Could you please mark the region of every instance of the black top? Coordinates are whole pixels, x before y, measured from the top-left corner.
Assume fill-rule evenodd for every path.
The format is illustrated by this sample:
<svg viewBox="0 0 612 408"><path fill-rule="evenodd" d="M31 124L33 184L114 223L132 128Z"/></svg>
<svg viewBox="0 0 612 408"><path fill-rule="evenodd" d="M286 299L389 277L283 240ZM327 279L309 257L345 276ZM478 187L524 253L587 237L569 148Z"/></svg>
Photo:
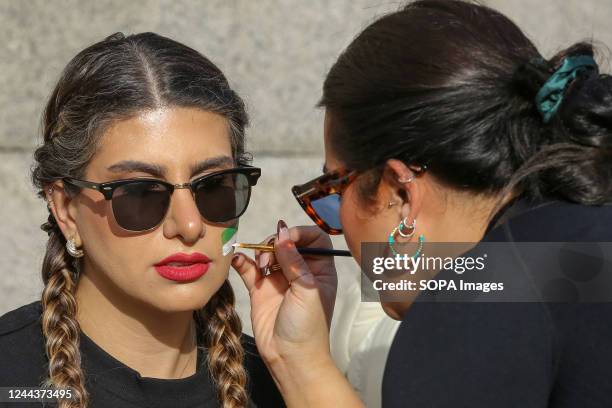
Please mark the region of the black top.
<svg viewBox="0 0 612 408"><path fill-rule="evenodd" d="M219 407L215 389L206 367L206 351L199 347L197 372L192 376L181 379L160 379L143 377L137 372L114 358L101 348L81 331L80 347L82 359L82 367L86 375L86 388L90 395L90 406L94 408L105 407L123 407L127 408L146 407ZM41 305L38 301L9 312L0 318L0 387L14 386L21 387L39 387L47 375L47 363L41 326ZM250 399L250 407L281 407L285 406L275 384L258 352L253 338L243 334L242 341L245 351L245 365L248 377L247 389ZM41 403L6 404L6 406L33 407L42 407Z"/></svg>
<svg viewBox="0 0 612 408"><path fill-rule="evenodd" d="M545 408L578 407L582 408L612 407L612 303L508 302L504 303L450 302L417 302L412 305L400 325L389 352L384 374L382 395L383 407L462 407L481 408L500 407ZM488 229L482 242L612 242L612 206L593 207L562 202L528 203L519 200L505 210L498 225ZM528 274L534 259L520 259ZM515 214L504 222L509 213Z"/></svg>

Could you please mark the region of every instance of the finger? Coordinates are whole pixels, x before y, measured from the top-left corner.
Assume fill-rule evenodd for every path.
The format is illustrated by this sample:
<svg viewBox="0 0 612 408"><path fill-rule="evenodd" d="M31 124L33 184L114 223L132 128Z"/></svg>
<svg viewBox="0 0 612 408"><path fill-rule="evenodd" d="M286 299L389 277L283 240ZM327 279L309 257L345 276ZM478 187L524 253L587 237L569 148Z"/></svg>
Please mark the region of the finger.
<svg viewBox="0 0 612 408"><path fill-rule="evenodd" d="M333 249L331 238L322 230L317 226L298 226L289 228L289 235L297 248L320 248ZM330 256L324 256L304 254L299 254L308 266L311 273L317 277L321 277L325 275L331 275L335 272L334 265L334 258Z"/></svg>
<svg viewBox="0 0 612 408"><path fill-rule="evenodd" d="M265 276L267 272L268 267L272 264L271 260L272 260L272 252L263 252L259 250L255 250L255 255L256 263L259 268L261 273ZM271 245L274 241L276 235L270 235L259 244L266 245Z"/></svg>
<svg viewBox="0 0 612 408"><path fill-rule="evenodd" d="M275 247L275 254L278 261L282 268L282 272L290 285L298 284L299 285L309 287L314 284L314 278L306 262L298 251L294 242L291 238L287 226L283 221L279 221L278 235Z"/></svg>
<svg viewBox="0 0 612 408"><path fill-rule="evenodd" d="M270 261L270 252L263 252L262 254L261 252L257 258L257 264L261 272L265 275L266 273L267 268Z"/></svg>
<svg viewBox="0 0 612 408"><path fill-rule="evenodd" d="M295 243L297 247L309 247L332 248L332 243L330 237L317 226L298 226L296 227L289 228L289 233L290 237Z"/></svg>
<svg viewBox="0 0 612 408"><path fill-rule="evenodd" d="M267 265L269 267L275 264L279 264L278 263L276 256L274 252L269 252L269 261Z"/></svg>
<svg viewBox="0 0 612 408"><path fill-rule="evenodd" d="M262 275L257 266L254 260L242 253L238 252L232 256L231 264L238 273L243 281L247 289L250 293L260 279L262 279Z"/></svg>

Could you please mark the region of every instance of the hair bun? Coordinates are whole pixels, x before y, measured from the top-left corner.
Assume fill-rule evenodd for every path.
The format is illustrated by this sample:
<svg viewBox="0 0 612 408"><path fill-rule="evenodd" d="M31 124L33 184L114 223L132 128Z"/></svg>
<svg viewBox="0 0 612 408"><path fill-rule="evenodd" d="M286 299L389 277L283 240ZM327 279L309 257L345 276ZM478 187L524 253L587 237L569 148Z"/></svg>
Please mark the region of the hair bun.
<svg viewBox="0 0 612 408"><path fill-rule="evenodd" d="M569 90L560 111L561 118L571 140L582 145L597 147L612 147L612 76L594 74L585 78L576 80Z"/></svg>

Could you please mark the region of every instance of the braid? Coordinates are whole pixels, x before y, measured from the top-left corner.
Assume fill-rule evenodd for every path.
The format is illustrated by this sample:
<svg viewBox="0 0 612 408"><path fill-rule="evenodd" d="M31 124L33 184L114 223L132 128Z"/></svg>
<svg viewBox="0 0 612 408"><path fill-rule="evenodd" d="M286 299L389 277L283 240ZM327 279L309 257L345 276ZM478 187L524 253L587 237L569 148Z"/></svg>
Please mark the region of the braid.
<svg viewBox="0 0 612 408"><path fill-rule="evenodd" d="M85 388L79 346L79 325L76 318L77 304L74 296L76 280L75 271L69 265L70 256L66 253L64 238L52 214L50 214L48 220L41 227L49 236L42 269L42 275L45 286L42 295L42 328L46 343L46 352L49 360L48 371L49 378L45 382L45 386L52 386L72 389L72 393L76 398L72 400L63 400L59 403L58 408L83 408L87 407L88 395Z"/></svg>
<svg viewBox="0 0 612 408"><path fill-rule="evenodd" d="M234 293L227 279L219 290L210 300L204 308L198 312L198 321L205 329L206 346L208 349L207 358L209 370L217 386L219 400L224 408L245 408L248 400L246 389L247 376L243 365L244 351L240 339L242 329L240 320L234 308Z"/></svg>

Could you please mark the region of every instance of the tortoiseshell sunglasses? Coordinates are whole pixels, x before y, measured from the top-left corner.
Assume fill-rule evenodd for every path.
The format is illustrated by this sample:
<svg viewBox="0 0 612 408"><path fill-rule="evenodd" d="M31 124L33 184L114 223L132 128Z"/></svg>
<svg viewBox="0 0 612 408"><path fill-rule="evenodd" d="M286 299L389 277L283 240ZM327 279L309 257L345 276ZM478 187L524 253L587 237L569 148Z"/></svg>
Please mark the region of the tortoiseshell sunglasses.
<svg viewBox="0 0 612 408"><path fill-rule="evenodd" d="M357 176L357 171L342 168L334 171L326 173L301 185L292 186L292 192L301 206L314 222L323 230L327 233L333 235L342 234L342 230L339 213L341 197L342 193Z"/></svg>

